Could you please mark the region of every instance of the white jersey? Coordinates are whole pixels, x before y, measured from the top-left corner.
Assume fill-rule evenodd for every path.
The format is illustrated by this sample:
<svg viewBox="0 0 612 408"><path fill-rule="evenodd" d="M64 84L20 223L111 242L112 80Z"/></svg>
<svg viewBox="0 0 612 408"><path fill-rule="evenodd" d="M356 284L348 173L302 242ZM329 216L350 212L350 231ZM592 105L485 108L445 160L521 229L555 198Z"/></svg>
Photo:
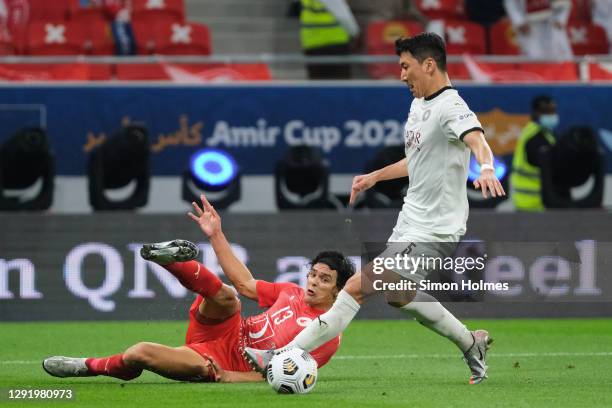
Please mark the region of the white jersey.
<svg viewBox="0 0 612 408"><path fill-rule="evenodd" d="M454 88L446 87L429 97L413 100L405 127L405 148L409 178L409 186L393 236L410 236L412 230L416 230L431 234L463 235L466 230L466 223L469 209L466 186L470 155L470 150L462 141L464 136L471 131L483 129L476 116Z"/></svg>

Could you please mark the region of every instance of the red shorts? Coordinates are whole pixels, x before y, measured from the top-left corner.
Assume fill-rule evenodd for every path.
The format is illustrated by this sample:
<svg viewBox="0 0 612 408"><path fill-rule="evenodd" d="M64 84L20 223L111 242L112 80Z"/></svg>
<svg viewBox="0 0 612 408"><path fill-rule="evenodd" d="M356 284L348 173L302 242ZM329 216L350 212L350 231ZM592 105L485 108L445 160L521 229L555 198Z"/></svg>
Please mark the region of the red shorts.
<svg viewBox="0 0 612 408"><path fill-rule="evenodd" d="M191 306L189 313L189 324L186 336L185 345L200 354L212 358L222 369L232 371L252 371L249 365L242 355L242 343L243 321L239 309L234 315L221 322L204 320L198 313L199 306L203 299L199 294Z"/></svg>

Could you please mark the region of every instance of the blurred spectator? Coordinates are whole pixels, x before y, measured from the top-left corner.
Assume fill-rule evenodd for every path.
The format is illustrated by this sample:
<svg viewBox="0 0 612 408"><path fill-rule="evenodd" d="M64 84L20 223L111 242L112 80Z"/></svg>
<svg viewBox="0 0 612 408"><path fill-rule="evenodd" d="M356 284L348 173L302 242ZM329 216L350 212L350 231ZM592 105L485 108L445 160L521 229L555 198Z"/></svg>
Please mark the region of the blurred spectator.
<svg viewBox="0 0 612 408"><path fill-rule="evenodd" d="M359 28L353 15L345 0L301 0L301 6L300 21L301 25L300 36L304 54L308 56L328 56L347 55L351 53L351 46L352 40L357 39L359 34ZM352 76L350 64L307 64L309 79L348 79Z"/></svg>
<svg viewBox="0 0 612 408"><path fill-rule="evenodd" d="M573 55L566 28L571 9L571 2L567 0L504 0L504 6L517 34L517 39L523 54L532 58L565 60L571 59Z"/></svg>
<svg viewBox="0 0 612 408"><path fill-rule="evenodd" d="M20 37L21 34L24 33L29 19L30 7L28 0L0 0L0 38L10 42L10 41L16 37Z"/></svg>
<svg viewBox="0 0 612 408"><path fill-rule="evenodd" d="M118 55L136 55L136 42L130 20L130 0L80 0L80 6L84 8L93 7L101 7L111 22L111 28L115 46L115 53Z"/></svg>
<svg viewBox="0 0 612 408"><path fill-rule="evenodd" d="M612 54L612 0L591 0L592 19L594 23L599 25L603 27L607 32L608 42L610 46L610 51Z"/></svg>
<svg viewBox="0 0 612 408"><path fill-rule="evenodd" d="M465 10L470 20L478 23L486 27L487 27L495 23L506 15L503 3L503 0L465 0Z"/></svg>
<svg viewBox="0 0 612 408"><path fill-rule="evenodd" d="M544 211L541 192L541 170L540 156L541 148L545 146L553 146L556 142L553 132L559 122L556 104L553 98L547 95L539 95L532 100L532 109L531 120L522 131L516 146L513 158L511 180L512 190L512 198L516 209L523 211Z"/></svg>
<svg viewBox="0 0 612 408"><path fill-rule="evenodd" d="M110 20L126 22L130 20L129 4L129 0L80 0L79 3L80 7L85 8L103 8L106 14Z"/></svg>

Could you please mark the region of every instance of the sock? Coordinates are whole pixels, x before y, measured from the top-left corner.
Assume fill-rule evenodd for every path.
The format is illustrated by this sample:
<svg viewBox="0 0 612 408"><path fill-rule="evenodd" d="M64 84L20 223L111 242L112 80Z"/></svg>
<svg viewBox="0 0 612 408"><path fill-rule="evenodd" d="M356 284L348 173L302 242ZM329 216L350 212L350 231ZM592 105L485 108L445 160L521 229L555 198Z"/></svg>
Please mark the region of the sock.
<svg viewBox="0 0 612 408"><path fill-rule="evenodd" d="M331 308L326 312L313 321L303 330L299 333L289 345L298 347L309 352L314 350L321 345L339 335L348 325L360 309L359 303L350 295L342 289L339 293L337 298Z"/></svg>
<svg viewBox="0 0 612 408"><path fill-rule="evenodd" d="M221 288L223 283L218 277L203 265L196 261L190 261L186 262L177 262L165 265L161 265L174 275L180 282L186 288L205 297L212 298Z"/></svg>
<svg viewBox="0 0 612 408"><path fill-rule="evenodd" d="M123 354L118 354L104 358L88 358L85 362L91 374L108 376L124 380L131 380L141 375L142 369L131 368L126 366L123 361Z"/></svg>
<svg viewBox="0 0 612 408"><path fill-rule="evenodd" d="M412 302L400 308L416 319L420 323L435 332L447 338L457 345L462 352L466 351L473 345L474 341L470 331L432 296L418 290L417 294Z"/></svg>

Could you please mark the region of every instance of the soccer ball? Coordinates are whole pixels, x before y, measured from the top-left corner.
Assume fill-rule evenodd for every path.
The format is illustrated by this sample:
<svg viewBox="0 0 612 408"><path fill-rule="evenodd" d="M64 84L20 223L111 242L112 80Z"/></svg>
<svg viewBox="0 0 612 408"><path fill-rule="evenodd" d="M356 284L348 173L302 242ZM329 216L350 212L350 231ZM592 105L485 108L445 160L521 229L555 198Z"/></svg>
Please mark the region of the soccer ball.
<svg viewBox="0 0 612 408"><path fill-rule="evenodd" d="M302 394L310 392L315 386L317 378L317 364L313 357L307 352L298 348L290 348L279 353L273 356L267 369L267 380L274 390L282 394Z"/></svg>

